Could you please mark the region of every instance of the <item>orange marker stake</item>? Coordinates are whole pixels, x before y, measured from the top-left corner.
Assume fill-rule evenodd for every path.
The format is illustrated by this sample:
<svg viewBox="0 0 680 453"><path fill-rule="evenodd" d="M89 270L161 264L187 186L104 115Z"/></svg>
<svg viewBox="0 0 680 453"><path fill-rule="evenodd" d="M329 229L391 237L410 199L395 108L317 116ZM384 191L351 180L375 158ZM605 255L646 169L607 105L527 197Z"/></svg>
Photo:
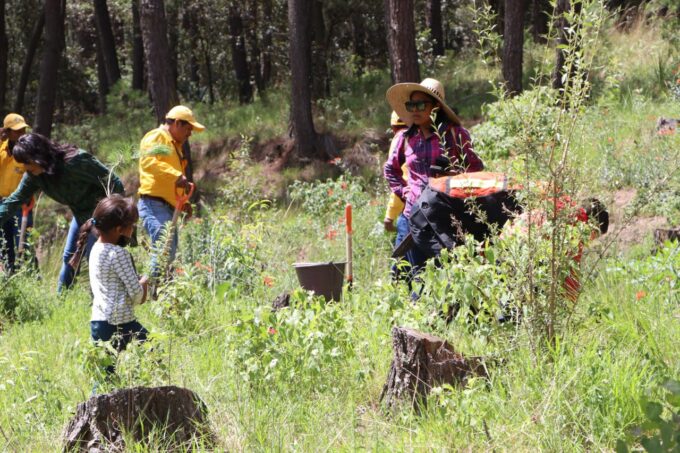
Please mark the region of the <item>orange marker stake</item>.
<svg viewBox="0 0 680 453"><path fill-rule="evenodd" d="M352 208L351 204L347 204L345 208L346 232L346 244L347 266L346 270L347 274L348 287L351 289L353 281L353 272L352 249Z"/></svg>

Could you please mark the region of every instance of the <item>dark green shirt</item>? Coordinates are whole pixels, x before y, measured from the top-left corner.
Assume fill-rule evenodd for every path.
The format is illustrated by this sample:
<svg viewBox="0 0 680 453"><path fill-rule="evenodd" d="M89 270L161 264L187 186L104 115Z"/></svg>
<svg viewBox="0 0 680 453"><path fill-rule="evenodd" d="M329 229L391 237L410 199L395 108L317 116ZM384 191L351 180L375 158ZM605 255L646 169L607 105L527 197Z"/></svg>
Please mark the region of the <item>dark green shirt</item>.
<svg viewBox="0 0 680 453"><path fill-rule="evenodd" d="M42 191L48 196L58 202L68 206L79 224L86 222L91 216L99 201L110 193L124 193L124 187L120 179L97 159L83 150L79 150L78 154L57 166L57 175L43 174L36 176L26 172L16 190L0 204L0 225L4 224L24 204L38 191Z"/></svg>

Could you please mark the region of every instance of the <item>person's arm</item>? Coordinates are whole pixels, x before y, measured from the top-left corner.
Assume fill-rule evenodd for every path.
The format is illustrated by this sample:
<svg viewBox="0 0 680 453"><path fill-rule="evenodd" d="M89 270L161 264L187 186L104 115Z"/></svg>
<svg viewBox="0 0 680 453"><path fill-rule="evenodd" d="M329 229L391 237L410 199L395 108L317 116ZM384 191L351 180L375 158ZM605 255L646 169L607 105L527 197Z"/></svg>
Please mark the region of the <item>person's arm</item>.
<svg viewBox="0 0 680 453"><path fill-rule="evenodd" d="M0 203L0 225L4 224L12 216L17 212L21 205L27 203L39 188L35 182L35 177L26 172L21 180L19 185L14 192Z"/></svg>
<svg viewBox="0 0 680 453"><path fill-rule="evenodd" d="M116 254L114 260L113 267L117 275L124 284L127 295L132 305L138 305L143 303L145 293L144 289L136 272L133 264L131 255L125 250L121 248L116 250Z"/></svg>
<svg viewBox="0 0 680 453"><path fill-rule="evenodd" d="M404 149L405 134L402 133L394 137L392 146L388 158L383 167L384 175L393 194L403 200L405 196L404 191L406 185L404 181L402 168L405 158L403 147Z"/></svg>
<svg viewBox="0 0 680 453"><path fill-rule="evenodd" d="M453 136L454 147L449 151L449 157L456 159L458 159L457 166L464 172L476 172L481 171L485 168L483 162L479 156L474 152L471 138L468 131L462 127L453 127L450 132Z"/></svg>

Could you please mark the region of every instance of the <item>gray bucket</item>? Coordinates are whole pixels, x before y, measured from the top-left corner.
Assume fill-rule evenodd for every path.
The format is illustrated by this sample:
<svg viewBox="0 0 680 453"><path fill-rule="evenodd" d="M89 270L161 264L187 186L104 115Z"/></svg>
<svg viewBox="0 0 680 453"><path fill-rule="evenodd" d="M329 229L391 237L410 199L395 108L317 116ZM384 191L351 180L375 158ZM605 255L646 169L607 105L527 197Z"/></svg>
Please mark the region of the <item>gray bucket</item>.
<svg viewBox="0 0 680 453"><path fill-rule="evenodd" d="M323 296L327 301L339 301L342 294L342 287L344 282L345 268L346 262L329 262L325 263L293 263L301 286L306 290L313 291L315 294Z"/></svg>

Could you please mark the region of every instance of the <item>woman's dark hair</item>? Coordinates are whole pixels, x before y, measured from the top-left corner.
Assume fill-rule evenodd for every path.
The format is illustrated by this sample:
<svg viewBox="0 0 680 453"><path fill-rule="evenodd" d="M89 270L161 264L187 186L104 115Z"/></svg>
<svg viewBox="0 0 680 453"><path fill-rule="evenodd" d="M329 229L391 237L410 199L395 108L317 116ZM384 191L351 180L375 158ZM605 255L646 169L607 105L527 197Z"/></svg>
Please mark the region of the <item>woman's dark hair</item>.
<svg viewBox="0 0 680 453"><path fill-rule="evenodd" d="M126 227L135 224L139 217L138 210L133 200L129 198L126 198L119 194L112 194L100 201L94 211L91 218L80 228L76 252L68 263L75 269L80 261L89 235L93 228L99 232L107 232L112 230L117 227Z"/></svg>
<svg viewBox="0 0 680 453"><path fill-rule="evenodd" d="M58 175L60 164L68 160L78 153L78 148L73 145L60 145L41 135L36 133L32 133L21 136L16 143L12 151L14 159L18 162L24 164L34 163L40 166L44 170L46 174L51 176Z"/></svg>

